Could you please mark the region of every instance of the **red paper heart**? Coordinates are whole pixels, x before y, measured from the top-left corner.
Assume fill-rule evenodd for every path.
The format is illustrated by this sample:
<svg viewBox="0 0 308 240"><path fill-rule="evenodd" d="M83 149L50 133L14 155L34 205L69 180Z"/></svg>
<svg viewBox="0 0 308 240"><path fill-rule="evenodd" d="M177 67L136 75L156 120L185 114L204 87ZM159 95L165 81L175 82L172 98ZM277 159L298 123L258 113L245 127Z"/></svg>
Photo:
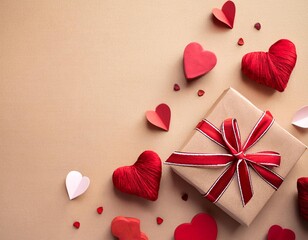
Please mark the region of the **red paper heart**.
<svg viewBox="0 0 308 240"><path fill-rule="evenodd" d="M292 230L288 229L284 229L278 225L272 225L268 232L267 240L295 240L296 238L295 234Z"/></svg>
<svg viewBox="0 0 308 240"><path fill-rule="evenodd" d="M111 224L111 228L112 234L120 240L148 240L148 238L145 234L141 232L140 227L140 221L139 219L126 217L119 216L114 218Z"/></svg>
<svg viewBox="0 0 308 240"><path fill-rule="evenodd" d="M189 44L185 47L184 54L184 68L185 76L187 80L192 80L203 75L212 70L215 66L217 62L217 60L216 55L212 52L203 50L202 46L199 43L193 42Z"/></svg>
<svg viewBox="0 0 308 240"><path fill-rule="evenodd" d="M216 222L214 218L207 214L203 213L199 213L192 219L191 223L185 223L178 226L175 230L174 235L174 239L177 240L216 240L218 231Z"/></svg>
<svg viewBox="0 0 308 240"><path fill-rule="evenodd" d="M131 166L127 166L121 167L115 170L113 174L113 183L116 188L125 193L131 194L153 201L157 200L159 190L162 171L161 159L155 152L151 151L144 151L139 157L137 161Z"/></svg>
<svg viewBox="0 0 308 240"><path fill-rule="evenodd" d="M234 24L234 20L236 11L236 8L234 2L230 1L228 1L224 3L221 10L217 8L214 8L212 11L213 15L221 22L225 24L230 28L232 29Z"/></svg>
<svg viewBox="0 0 308 240"><path fill-rule="evenodd" d="M259 83L275 89L281 92L286 88L292 71L295 66L297 58L296 49L294 44L290 41L285 39L281 39L275 43L270 47L268 52L252 52L247 54L243 56L242 61L242 71L246 76L255 81Z"/></svg>
<svg viewBox="0 0 308 240"><path fill-rule="evenodd" d="M171 116L171 111L168 105L163 103L156 107L155 111L147 111L146 113L146 117L149 122L154 125L166 131L170 130L169 129Z"/></svg>

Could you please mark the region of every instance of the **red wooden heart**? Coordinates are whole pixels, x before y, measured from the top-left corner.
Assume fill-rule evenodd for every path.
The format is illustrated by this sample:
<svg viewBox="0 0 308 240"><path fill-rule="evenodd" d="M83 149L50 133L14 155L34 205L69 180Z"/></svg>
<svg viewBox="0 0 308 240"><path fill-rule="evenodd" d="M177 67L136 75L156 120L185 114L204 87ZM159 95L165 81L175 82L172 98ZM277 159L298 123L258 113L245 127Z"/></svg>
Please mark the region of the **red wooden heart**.
<svg viewBox="0 0 308 240"><path fill-rule="evenodd" d="M231 1L226 1L228 2L225 2L221 10L217 8L214 8L212 11L213 15L221 22L225 24L230 28L232 29L234 24L234 21L236 10L235 4Z"/></svg>
<svg viewBox="0 0 308 240"><path fill-rule="evenodd" d="M214 218L207 214L203 213L199 213L192 219L191 223L185 223L178 226L175 230L174 235L174 239L177 240L216 240L218 231L216 222Z"/></svg>
<svg viewBox="0 0 308 240"><path fill-rule="evenodd" d="M126 217L119 216L114 218L111 224L111 229L113 236L117 237L120 240L148 240L147 236L143 233L141 232L140 227L140 221L139 219Z"/></svg>
<svg viewBox="0 0 308 240"><path fill-rule="evenodd" d="M153 201L157 200L159 190L162 171L161 159L155 152L151 151L144 151L139 157L135 163L131 166L127 166L121 167L115 170L113 174L113 183L116 188L121 191L125 193L131 194Z"/></svg>
<svg viewBox="0 0 308 240"><path fill-rule="evenodd" d="M255 81L259 83L275 89L281 92L286 88L291 74L296 63L297 57L295 45L290 41L285 39L281 39L275 43L270 47L268 52L252 52L247 54L243 56L242 61L242 71L246 76Z"/></svg>
<svg viewBox="0 0 308 240"><path fill-rule="evenodd" d="M267 240L295 240L296 238L295 234L292 230L288 229L284 229L278 225L272 225L268 232Z"/></svg>
<svg viewBox="0 0 308 240"><path fill-rule="evenodd" d="M189 44L185 47L184 54L184 68L185 76L187 80L191 80L201 76L205 74L214 68L217 62L217 60L216 55L212 52L203 50L202 46L199 43L193 42Z"/></svg>
<svg viewBox="0 0 308 240"><path fill-rule="evenodd" d="M166 131L170 130L169 129L171 116L171 111L168 105L163 103L156 107L155 111L147 111L146 113L146 117L149 122L154 125Z"/></svg>

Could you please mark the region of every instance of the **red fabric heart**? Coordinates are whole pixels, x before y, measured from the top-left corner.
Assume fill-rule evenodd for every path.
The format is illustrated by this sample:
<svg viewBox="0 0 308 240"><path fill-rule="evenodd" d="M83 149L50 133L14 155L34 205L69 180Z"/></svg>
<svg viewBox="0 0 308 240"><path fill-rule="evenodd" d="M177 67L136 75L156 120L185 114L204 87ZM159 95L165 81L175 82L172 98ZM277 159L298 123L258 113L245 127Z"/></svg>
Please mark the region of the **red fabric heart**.
<svg viewBox="0 0 308 240"><path fill-rule="evenodd" d="M191 223L185 223L178 226L175 230L174 235L174 239L177 240L216 240L218 231L216 222L214 218L207 214L203 213L199 213L192 219Z"/></svg>
<svg viewBox="0 0 308 240"><path fill-rule="evenodd" d="M294 240L296 239L296 235L295 234L292 230L288 229L284 229L278 225L272 225L268 232L267 240Z"/></svg>
<svg viewBox="0 0 308 240"><path fill-rule="evenodd" d="M139 157L137 161L131 166L127 166L121 167L115 170L113 174L113 183L116 188L121 191L125 193L131 194L153 201L157 200L159 190L162 171L161 159L155 152L151 151L144 151Z"/></svg>
<svg viewBox="0 0 308 240"><path fill-rule="evenodd" d="M217 60L216 55L212 52L203 50L202 46L199 43L193 42L189 44L185 47L184 54L184 68L185 76L187 80L192 80L203 75L212 70L215 66L217 62Z"/></svg>
<svg viewBox="0 0 308 240"><path fill-rule="evenodd" d="M285 39L281 39L275 43L270 47L268 52L252 52L247 54L243 56L242 61L242 71L246 76L255 81L259 83L275 89L281 92L286 88L291 74L296 63L297 57L295 45L290 41Z"/></svg>
<svg viewBox="0 0 308 240"><path fill-rule="evenodd" d="M114 218L111 224L111 229L113 236L117 237L120 240L148 240L148 238L140 229L140 221L139 219L126 217L119 216Z"/></svg>
<svg viewBox="0 0 308 240"><path fill-rule="evenodd" d="M156 107L155 111L147 111L146 113L146 117L149 122L154 125L166 131L170 130L169 129L171 116L171 111L168 105L163 103Z"/></svg>
<svg viewBox="0 0 308 240"><path fill-rule="evenodd" d="M230 28L232 29L234 24L234 20L236 11L236 8L234 2L230 1L226 1L228 2L225 2L221 10L217 8L214 8L212 11L213 15L221 22L225 24Z"/></svg>

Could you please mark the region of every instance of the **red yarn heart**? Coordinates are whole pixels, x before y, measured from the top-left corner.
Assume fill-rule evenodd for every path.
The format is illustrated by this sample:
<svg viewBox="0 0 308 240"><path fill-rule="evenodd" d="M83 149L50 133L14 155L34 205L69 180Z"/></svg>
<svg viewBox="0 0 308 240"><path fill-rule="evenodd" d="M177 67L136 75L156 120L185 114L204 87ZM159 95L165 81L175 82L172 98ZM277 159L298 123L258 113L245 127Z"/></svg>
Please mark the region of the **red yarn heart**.
<svg viewBox="0 0 308 240"><path fill-rule="evenodd" d="M216 240L218 231L216 222L214 218L207 214L203 213L199 213L192 219L191 223L185 223L178 226L175 230L174 235L174 239L177 240L192 240L190 239L197 240Z"/></svg>
<svg viewBox="0 0 308 240"><path fill-rule="evenodd" d="M151 151L144 151L139 157L135 163L131 166L127 166L121 167L115 170L113 174L113 183L116 188L121 191L125 193L131 194L153 201L157 200L159 190L162 171L161 159L155 152Z"/></svg>
<svg viewBox="0 0 308 240"><path fill-rule="evenodd" d="M189 44L185 47L184 54L184 68L185 76L187 80L192 80L205 74L214 68L217 62L217 60L216 56L213 52L209 51L205 51L199 43L193 42Z"/></svg>
<svg viewBox="0 0 308 240"><path fill-rule="evenodd" d="M297 180L298 198L298 203L300 215L307 221L308 221L308 177L302 177Z"/></svg>
<svg viewBox="0 0 308 240"><path fill-rule="evenodd" d="M272 225L268 232L267 240L294 240L296 239L296 235L295 234L292 230L288 229L284 229L278 225Z"/></svg>
<svg viewBox="0 0 308 240"><path fill-rule="evenodd" d="M297 57L295 45L290 41L286 39L281 39L275 43L270 47L268 52L252 52L247 54L243 56L242 61L242 71L246 76L255 81L259 83L275 89L281 92L286 88L291 74L296 63Z"/></svg>

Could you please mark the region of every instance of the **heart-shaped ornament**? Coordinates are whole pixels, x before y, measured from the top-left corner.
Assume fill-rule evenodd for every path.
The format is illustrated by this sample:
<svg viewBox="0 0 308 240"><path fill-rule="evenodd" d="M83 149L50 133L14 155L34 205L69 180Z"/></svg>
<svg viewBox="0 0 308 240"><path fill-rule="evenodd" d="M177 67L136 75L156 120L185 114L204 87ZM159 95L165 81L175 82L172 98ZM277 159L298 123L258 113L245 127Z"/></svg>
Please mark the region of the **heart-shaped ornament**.
<svg viewBox="0 0 308 240"><path fill-rule="evenodd" d="M133 165L121 167L115 170L113 174L113 183L116 188L122 192L135 195L149 200L153 201L157 200L160 184L162 169L161 160L157 153L150 151L144 151Z"/></svg>
<svg viewBox="0 0 308 240"><path fill-rule="evenodd" d="M201 76L212 70L215 66L217 62L217 60L216 56L213 52L209 51L205 51L199 43L193 42L186 46L184 53L183 61L184 65L184 70L185 76L187 80L192 80Z"/></svg>
<svg viewBox="0 0 308 240"><path fill-rule="evenodd" d="M169 130L171 115L171 111L168 105L163 103L156 107L155 111L147 111L146 113L146 117L149 122L155 126L164 130L167 131Z"/></svg>
<svg viewBox="0 0 308 240"><path fill-rule="evenodd" d="M215 219L211 216L207 214L203 213L198 213L200 214L195 215L192 220L191 223L185 223L178 226L175 230L174 235L174 239L177 240L216 240L218 231L217 226Z"/></svg>
<svg viewBox="0 0 308 240"><path fill-rule="evenodd" d="M67 176L66 179L66 186L69 198L71 200L83 194L88 188L90 183L90 179L88 177L84 176L79 172L77 171L70 171Z"/></svg>
<svg viewBox="0 0 308 240"><path fill-rule="evenodd" d="M268 232L267 240L294 240L296 239L296 235L295 234L292 230L288 229L283 229L281 226L277 225L272 225Z"/></svg>
<svg viewBox="0 0 308 240"><path fill-rule="evenodd" d="M228 27L232 29L234 24L236 9L234 2L230 1L228 1L224 3L221 10L217 8L213 8L212 12L216 19L228 26Z"/></svg>
<svg viewBox="0 0 308 240"><path fill-rule="evenodd" d="M148 240L148 238L140 229L140 220L135 218L125 217L119 216L114 218L111 224L111 229L113 236L117 237L120 240Z"/></svg>
<svg viewBox="0 0 308 240"><path fill-rule="evenodd" d="M290 76L295 66L297 58L296 49L294 44L290 41L286 39L281 39L275 43L270 47L268 52L252 52L247 54L243 56L242 61L242 72L249 78L259 83L275 89L281 92L283 92L287 86Z"/></svg>

